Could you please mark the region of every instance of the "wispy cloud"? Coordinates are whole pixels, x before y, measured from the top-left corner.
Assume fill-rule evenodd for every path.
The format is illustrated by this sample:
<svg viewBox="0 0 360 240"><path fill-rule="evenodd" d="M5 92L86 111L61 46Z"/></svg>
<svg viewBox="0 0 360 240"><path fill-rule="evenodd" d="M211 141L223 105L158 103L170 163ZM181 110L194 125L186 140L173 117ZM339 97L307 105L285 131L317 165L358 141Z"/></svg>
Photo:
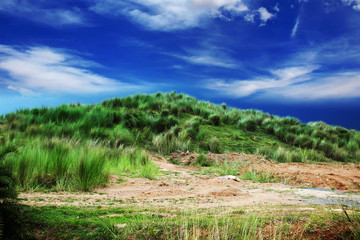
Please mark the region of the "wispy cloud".
<svg viewBox="0 0 360 240"><path fill-rule="evenodd" d="M250 14L246 14L244 17L244 20L248 22L254 23L255 21L255 14L253 13L248 13Z"/></svg>
<svg viewBox="0 0 360 240"><path fill-rule="evenodd" d="M342 0L342 1L345 5L352 6L353 9L357 11L360 11L360 0Z"/></svg>
<svg viewBox="0 0 360 240"><path fill-rule="evenodd" d="M264 78L260 78L248 80L241 80L227 81L215 79L208 80L206 87L209 89L215 90L227 95L234 97L244 97L249 96L260 91L273 90L271 89L283 88L299 83L307 81L311 79L309 73L313 72L318 66L297 66L295 67L290 67L271 71L271 77Z"/></svg>
<svg viewBox="0 0 360 240"><path fill-rule="evenodd" d="M26 0L2 0L0 3L0 12L4 12L18 17L25 18L31 21L40 22L47 25L57 26L66 25L82 25L86 24L85 18L79 9L75 8L67 9L43 7L44 1L32 1L30 2Z"/></svg>
<svg viewBox="0 0 360 240"><path fill-rule="evenodd" d="M230 19L222 14L237 16L248 10L248 7L240 0L165 0L161 1L157 0L129 0L125 1L109 0L104 0L96 3L91 9L100 14L119 15L123 15L127 16L134 21L152 30L169 31L198 27L207 21L212 18L219 18Z"/></svg>
<svg viewBox="0 0 360 240"><path fill-rule="evenodd" d="M219 92L230 97L238 98L251 96L257 94L260 99L283 99L301 101L308 101L325 99L356 98L360 97L360 71L345 71L332 74L316 73L314 71L319 69L319 66L300 66L281 69L271 71L272 77L266 78L261 78L246 80L233 80L231 81L219 79L211 79L206 81L205 87Z"/></svg>
<svg viewBox="0 0 360 240"><path fill-rule="evenodd" d="M179 54L181 53L176 54L164 53L166 55L180 59L190 64L200 65L213 67L217 67L233 69L240 67L240 63L233 59L228 55L227 50L223 48L219 49L215 46L209 43L202 43L202 47L197 49L184 48L185 54Z"/></svg>
<svg viewBox="0 0 360 240"><path fill-rule="evenodd" d="M273 13L269 12L265 7L260 7L259 9L251 11L252 12L248 13L244 16L244 20L248 22L255 23L255 18L260 20L260 26L264 26L269 20L275 18L277 14L280 10L277 4L273 9Z"/></svg>
<svg viewBox="0 0 360 240"><path fill-rule="evenodd" d="M294 38L297 32L300 20L298 16L296 20L296 21L291 33L291 37Z"/></svg>
<svg viewBox="0 0 360 240"><path fill-rule="evenodd" d="M194 56L189 56L175 55L171 55L173 56L183 60L189 63L199 65L209 66L213 66L227 68L236 68L239 66L227 59L218 58L209 56L200 56L202 55Z"/></svg>
<svg viewBox="0 0 360 240"><path fill-rule="evenodd" d="M331 99L348 98L356 98L360 97L360 72L341 72L327 77L315 76L311 81L305 82L301 84L288 86L287 88L283 88L275 89L273 92L269 93L273 96L281 96L288 99L303 100Z"/></svg>
<svg viewBox="0 0 360 240"><path fill-rule="evenodd" d="M118 91L124 91L140 87L101 76L93 72L86 68L91 62L76 55L67 53L66 51L47 47L29 47L20 49L10 46L0 45L0 74L8 76L0 79L1 83L6 85L8 89L20 92L21 94L50 93L74 93L79 94Z"/></svg>
<svg viewBox="0 0 360 240"><path fill-rule="evenodd" d="M268 11L266 8L262 7L261 6L258 10L258 11L260 15L260 19L265 23L269 20L274 17L274 14L272 14L269 12Z"/></svg>

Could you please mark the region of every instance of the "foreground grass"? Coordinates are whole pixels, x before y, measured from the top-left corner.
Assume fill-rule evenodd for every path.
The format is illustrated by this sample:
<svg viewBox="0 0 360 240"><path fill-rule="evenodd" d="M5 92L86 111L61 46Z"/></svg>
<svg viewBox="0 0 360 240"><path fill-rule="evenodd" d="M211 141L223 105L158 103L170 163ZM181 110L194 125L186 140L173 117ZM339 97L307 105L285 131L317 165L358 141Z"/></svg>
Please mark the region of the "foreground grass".
<svg viewBox="0 0 360 240"><path fill-rule="evenodd" d="M125 174L136 177L143 177L152 179L157 175L159 170L152 161L150 161L148 153L141 149L133 147L126 147L108 148L98 142L91 140L74 141L62 138L53 137L49 139L45 138L30 138L31 142L26 144L20 143L15 145L14 141L9 141L10 143L0 147L0 151L12 146L18 151L8 154L2 164L12 171L16 180L16 184L23 190L42 190L46 189L55 190L75 190L88 191L95 187L107 185L110 174L116 174L120 175Z"/></svg>
<svg viewBox="0 0 360 240"><path fill-rule="evenodd" d="M25 211L33 221L32 227L35 231L38 238L54 239L295 239L310 238L315 239L319 238L334 239L359 239L359 209L352 209L347 216L342 213L335 213L322 208L315 211L305 211L294 208L270 207L259 210L241 209L196 209L192 210L137 208L91 208L47 207L26 207Z"/></svg>

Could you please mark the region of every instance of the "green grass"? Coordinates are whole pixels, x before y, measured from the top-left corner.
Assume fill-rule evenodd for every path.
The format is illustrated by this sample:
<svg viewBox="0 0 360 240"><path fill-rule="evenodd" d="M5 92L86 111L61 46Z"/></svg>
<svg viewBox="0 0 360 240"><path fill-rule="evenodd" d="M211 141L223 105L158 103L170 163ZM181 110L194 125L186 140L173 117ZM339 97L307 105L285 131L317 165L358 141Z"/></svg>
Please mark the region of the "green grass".
<svg viewBox="0 0 360 240"><path fill-rule="evenodd" d="M284 211L280 208L270 208L261 215L257 211L225 209L203 209L195 210L161 209L127 207L119 208L89 208L67 207L25 207L25 213L34 220L30 227L37 230L42 238L63 239L180 239L293 239L309 238L314 239L330 232L335 239L354 239L359 230L353 229L359 222L356 217L360 214L356 208L351 216L351 224L343 213L328 213L322 210L315 213L309 212L304 212L300 215L296 213L296 209ZM331 228L341 224L345 228L331 232ZM344 226L349 226L348 231Z"/></svg>
<svg viewBox="0 0 360 240"><path fill-rule="evenodd" d="M127 174L144 177L152 179L157 175L158 171L157 167L149 159L147 153L143 150L129 147L125 148L116 148L108 149L98 142L90 140L88 141L73 141L66 139L53 138L47 139L33 138L29 144L18 147L18 154L14 155L9 155L4 162L9 165L13 172L18 185L24 190L39 190L43 189L64 190L76 190L89 191L95 187L107 185L109 173L120 174Z"/></svg>
<svg viewBox="0 0 360 240"><path fill-rule="evenodd" d="M107 184L109 174L127 174L154 179L158 173L157 168L145 157L141 149L167 155L176 151L195 151L202 153L242 152L260 155L281 162L360 162L360 135L358 131L328 125L322 122L302 123L297 119L289 117L282 118L255 110L244 110L232 108L225 105L215 105L208 102L201 101L189 96L173 92L148 95L137 95L107 100L95 105L87 105L73 104L50 108L23 109L0 118L0 146L13 145L17 147L18 154L10 154L5 161L11 164L18 186L26 190L32 190L48 188L56 190L87 190ZM224 166L223 172L232 172ZM140 149L135 151L128 149Z"/></svg>
<svg viewBox="0 0 360 240"><path fill-rule="evenodd" d="M241 176L242 179L246 180L250 180L254 182L265 183L276 183L280 182L279 178L275 176L270 173L254 171L248 171Z"/></svg>
<svg viewBox="0 0 360 240"><path fill-rule="evenodd" d="M198 156L195 162L195 166L206 167L212 166L213 164L214 163L210 162L204 154L202 154Z"/></svg>

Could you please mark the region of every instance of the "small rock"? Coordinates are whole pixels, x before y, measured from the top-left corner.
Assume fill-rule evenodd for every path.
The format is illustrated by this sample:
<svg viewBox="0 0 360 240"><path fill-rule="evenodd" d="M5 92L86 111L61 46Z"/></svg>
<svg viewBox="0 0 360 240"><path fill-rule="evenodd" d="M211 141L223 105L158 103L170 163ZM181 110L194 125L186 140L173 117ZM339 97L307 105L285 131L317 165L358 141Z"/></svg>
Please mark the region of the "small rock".
<svg viewBox="0 0 360 240"><path fill-rule="evenodd" d="M239 182L240 182L240 179L237 177L232 175L228 175L226 176L222 176L217 179L222 180L233 180Z"/></svg>

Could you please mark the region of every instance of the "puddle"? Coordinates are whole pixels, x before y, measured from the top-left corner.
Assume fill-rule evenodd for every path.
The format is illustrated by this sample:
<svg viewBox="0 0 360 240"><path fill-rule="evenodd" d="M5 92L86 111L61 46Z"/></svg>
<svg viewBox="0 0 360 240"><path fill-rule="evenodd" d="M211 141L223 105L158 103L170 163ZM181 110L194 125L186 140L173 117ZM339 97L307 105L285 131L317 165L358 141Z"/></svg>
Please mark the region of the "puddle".
<svg viewBox="0 0 360 240"><path fill-rule="evenodd" d="M299 200L302 202L307 204L324 205L344 205L350 207L360 207L360 199L354 199L336 198L316 198L312 199L305 199Z"/></svg>
<svg viewBox="0 0 360 240"><path fill-rule="evenodd" d="M300 200L300 201L307 204L326 205L344 205L350 207L360 207L360 196L356 195L349 195L342 191L336 190L332 190L321 188L301 188L297 190L296 194L301 197L304 198Z"/></svg>
<svg viewBox="0 0 360 240"><path fill-rule="evenodd" d="M341 194L345 192L337 190L332 190L321 188L299 188L302 189L309 190L322 191L327 192L340 194L339 193Z"/></svg>

